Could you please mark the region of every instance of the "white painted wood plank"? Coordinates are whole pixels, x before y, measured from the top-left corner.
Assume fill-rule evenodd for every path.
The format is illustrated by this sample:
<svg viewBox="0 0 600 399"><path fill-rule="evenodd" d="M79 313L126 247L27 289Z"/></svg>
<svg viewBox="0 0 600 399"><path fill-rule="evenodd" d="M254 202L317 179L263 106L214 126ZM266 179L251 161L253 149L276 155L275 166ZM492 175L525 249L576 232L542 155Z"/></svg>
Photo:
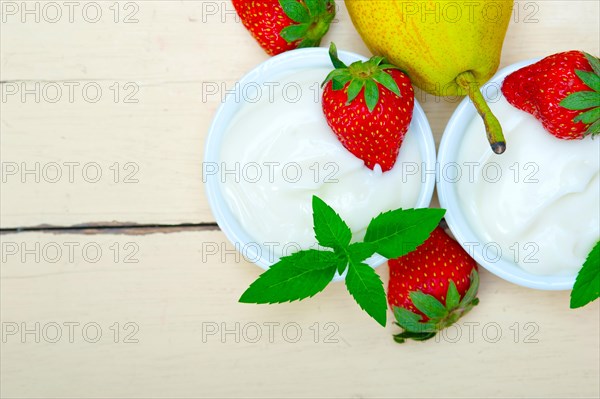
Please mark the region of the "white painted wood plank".
<svg viewBox="0 0 600 399"><path fill-rule="evenodd" d="M397 345L390 338L396 327L381 328L357 307L341 283L332 285L315 298L298 303L268 306L237 304L240 293L261 273L259 268L224 251L214 254L213 247L232 250L222 233L205 231L140 236L21 233L1 236L4 256L0 278L3 337L0 382L2 397L435 397L597 397L599 393L599 302L577 311L568 310L569 292L541 292L515 286L482 271L481 302L460 324L461 336L456 328L438 341ZM21 330L22 326L33 329L40 322L40 343L35 343L35 335L7 334L15 325ZM139 326L138 343L124 343L127 321ZM85 339L81 331L87 323L97 323L103 331L98 343L85 342L95 338L94 325L89 325ZM72 263L67 252L57 259L52 248L74 248ZM34 251L22 259L23 251L13 254L12 243ZM132 257L139 263L125 263L125 255L131 252L130 244L139 251ZM54 344L55 330L51 323L59 323L63 336ZM65 322L76 323L71 344ZM234 331L239 324L239 343L234 332L221 337L224 327ZM120 334L115 344L112 324L119 323ZM95 264L93 248L101 248L103 254ZM269 342L269 327L264 323L274 323L273 342ZM319 322L320 335L316 340L311 326ZM377 270L387 282L387 266ZM303 335L295 342L295 330L298 326ZM39 263L34 256L36 243L40 249ZM261 336L255 343L256 325L260 326ZM336 342L326 343L326 333L336 332L330 338ZM84 246L88 249L87 260L81 252ZM216 326L215 335L206 333ZM470 339L469 325L474 326ZM282 334L287 323L287 335Z"/></svg>
<svg viewBox="0 0 600 399"><path fill-rule="evenodd" d="M267 58L236 20L228 1L136 1L133 8L119 2L119 23L114 22L113 2L101 2L102 16L97 23L87 23L82 14L85 2L74 11L72 24L66 8L59 23L47 22L55 14L41 15L37 24L31 15L6 15L1 27L0 43L2 91L6 97L0 104L0 157L7 168L20 167L15 176L6 171L0 194L0 225L5 228L45 224L70 225L85 223L188 223L215 222L206 201L202 184L201 165L205 136L213 114L220 102L220 95L202 96L207 84L224 84L228 89L247 71ZM502 64L574 48L600 53L599 2L576 0L572 1L518 1L505 44ZM338 1L340 13L323 45L333 39L341 48L369 54L350 22L342 2ZM426 109L437 143L457 101L419 94L418 98ZM64 94L56 104L47 101L53 94L51 86L38 104L30 94L22 103L21 95L7 95L22 84L31 89L36 83L60 85ZM137 168L138 184L114 183L114 171L109 168L116 162L132 164L116 179L121 182L125 174ZM83 166L95 162L99 164L104 177L97 183L88 183L81 175ZM83 99L83 85L98 84L103 94L96 104ZM52 162L60 163L63 176L59 183L50 183L54 176L49 168L43 176L43 167L52 168ZM68 182L66 161L80 163L73 183ZM34 175L23 175L22 170L35 168L37 162L40 166L40 183L33 181ZM132 98L139 103L125 103L123 96L138 90ZM132 13L137 23L123 23L124 17ZM70 102L68 86L79 83ZM116 103L113 96L118 87L121 96ZM95 17L90 7L86 18Z"/></svg>

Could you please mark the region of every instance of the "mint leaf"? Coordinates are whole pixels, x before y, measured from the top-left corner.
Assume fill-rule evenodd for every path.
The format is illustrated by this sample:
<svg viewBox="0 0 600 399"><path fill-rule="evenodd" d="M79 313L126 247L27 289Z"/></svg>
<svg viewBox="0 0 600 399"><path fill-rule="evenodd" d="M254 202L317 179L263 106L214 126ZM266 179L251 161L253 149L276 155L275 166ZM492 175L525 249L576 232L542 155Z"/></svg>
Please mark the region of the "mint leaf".
<svg viewBox="0 0 600 399"><path fill-rule="evenodd" d="M330 248L334 250L303 250L283 258L252 283L238 301L244 303L279 303L298 300L313 296L322 291L332 280L336 272L343 273L347 268L346 287L360 307L364 310L380 324L386 326L387 300L382 281L372 268L363 262L377 252L389 258L399 257L413 250L428 238L445 213L442 209L415 209L391 211L381 214L372 220L367 229L365 241L351 244L352 234L350 228L334 210L322 200L315 196L312 201L314 229L317 240L321 246ZM416 324L424 324L418 328L435 329L434 323L417 323L421 318L416 316ZM423 336L419 335L418 339L427 339L432 333L426 330ZM434 308L426 312L438 314Z"/></svg>
<svg viewBox="0 0 600 399"><path fill-rule="evenodd" d="M576 279L573 289L571 293L570 306L572 309L582 307L598 298L600 294L600 241L598 241L588 256Z"/></svg>
<svg viewBox="0 0 600 399"><path fill-rule="evenodd" d="M361 262L351 259L346 278L346 285L347 289L361 308L377 321L381 326L386 326L387 306L386 294L384 290L382 281L374 270L369 266Z"/></svg>
<svg viewBox="0 0 600 399"><path fill-rule="evenodd" d="M362 242L358 242L350 245L347 250L351 258L355 261L360 262L372 256L375 252L375 250L371 244Z"/></svg>
<svg viewBox="0 0 600 399"><path fill-rule="evenodd" d="M317 196L313 196L312 202L313 212L313 219L315 236L319 244L324 247L332 248L338 251L344 251L349 244L352 237L352 233L349 227L333 209Z"/></svg>
<svg viewBox="0 0 600 399"><path fill-rule="evenodd" d="M346 253L349 259L352 259L354 263L359 263L370 257L375 253L374 249L371 244L366 243L362 242L352 243L346 250ZM341 274L345 269L338 272Z"/></svg>
<svg viewBox="0 0 600 399"><path fill-rule="evenodd" d="M247 303L280 303L308 298L322 291L332 280L340 262L347 262L333 252L313 250L304 250L282 258L279 262L272 266L250 285L240 298L238 302Z"/></svg>
<svg viewBox="0 0 600 399"><path fill-rule="evenodd" d="M372 244L376 252L389 259L398 258L414 250L426 240L438 225L445 213L444 209L400 209L383 213L373 219L368 226L364 241Z"/></svg>

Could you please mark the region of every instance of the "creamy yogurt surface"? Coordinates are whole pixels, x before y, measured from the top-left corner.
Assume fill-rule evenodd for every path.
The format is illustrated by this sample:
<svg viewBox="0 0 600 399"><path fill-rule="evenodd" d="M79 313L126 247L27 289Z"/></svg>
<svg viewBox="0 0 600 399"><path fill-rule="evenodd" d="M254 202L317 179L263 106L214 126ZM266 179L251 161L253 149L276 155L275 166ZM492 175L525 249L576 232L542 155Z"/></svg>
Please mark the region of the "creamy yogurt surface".
<svg viewBox="0 0 600 399"><path fill-rule="evenodd" d="M368 169L363 162L344 148L328 125L322 112L320 84L330 71L329 67L292 71L270 80L271 90L261 90L262 94L243 104L228 126L220 155L221 167L233 172L221 176L222 192L229 207L246 232L260 245L268 244L279 257L283 246L291 242L304 249L315 245L312 215L312 196L317 195L335 209L348 224L353 232L353 240L362 239L369 221L382 212L402 207L409 208L416 205L421 189L421 173L415 173L415 168L420 170L422 161L416 132L409 129L404 141L395 168L383 174L378 166L373 170Z"/></svg>
<svg viewBox="0 0 600 399"><path fill-rule="evenodd" d="M463 212L469 223L484 243L495 243L501 250L501 255L508 261L515 262L528 272L540 275L572 275L578 272L600 235L600 183L599 179L600 161L600 140L589 137L582 140L561 140L546 132L541 123L531 115L512 107L503 96L496 102L489 105L502 124L507 143L507 151L501 155L492 154L486 139L484 125L478 116L471 121L464 136L457 159L462 172L456 188ZM495 258L496 253L490 251L490 258Z"/></svg>

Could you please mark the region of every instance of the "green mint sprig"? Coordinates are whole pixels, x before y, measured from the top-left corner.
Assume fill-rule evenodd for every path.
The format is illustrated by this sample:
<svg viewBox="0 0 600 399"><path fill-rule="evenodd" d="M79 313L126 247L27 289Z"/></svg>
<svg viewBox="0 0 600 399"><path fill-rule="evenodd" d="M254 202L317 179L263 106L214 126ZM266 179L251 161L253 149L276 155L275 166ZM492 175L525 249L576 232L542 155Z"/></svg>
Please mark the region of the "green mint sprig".
<svg viewBox="0 0 600 399"><path fill-rule="evenodd" d="M598 241L588 256L576 279L571 295L570 302L570 306L572 309L582 307L599 298L600 294L600 241Z"/></svg>
<svg viewBox="0 0 600 399"><path fill-rule="evenodd" d="M341 274L347 270L346 287L360 307L380 324L385 327L387 315L387 301L382 281L373 269L363 261L377 253L389 259L401 257L414 250L426 240L445 214L445 209L399 209L383 213L372 219L368 227L363 241L350 244L352 233L349 227L337 213L320 198L313 196L312 203L315 236L319 245L329 249L323 250L303 250L282 258L261 275L240 297L239 302L246 303L268 304L290 302L311 297L324 290L337 272Z"/></svg>

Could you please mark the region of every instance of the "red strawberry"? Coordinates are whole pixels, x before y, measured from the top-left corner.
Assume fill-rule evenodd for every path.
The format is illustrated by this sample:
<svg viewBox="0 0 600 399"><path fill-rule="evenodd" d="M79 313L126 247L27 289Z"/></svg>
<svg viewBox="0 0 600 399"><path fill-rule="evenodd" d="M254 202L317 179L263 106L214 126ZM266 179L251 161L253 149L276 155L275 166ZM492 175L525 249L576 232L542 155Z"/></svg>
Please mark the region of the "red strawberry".
<svg viewBox="0 0 600 399"><path fill-rule="evenodd" d="M509 103L516 107L535 116L543 125L546 130L555 136L562 139L580 139L589 134L595 135L600 133L600 61L595 57L580 51L570 51L549 56L536 63L518 70L505 78L502 87L502 91Z"/></svg>
<svg viewBox="0 0 600 399"><path fill-rule="evenodd" d="M455 240L448 236L442 228L437 227L425 242L414 251L400 258L389 261L390 277L388 289L388 301L394 312L397 324L405 330L394 337L396 341L402 343L407 339L424 340L431 338L439 331L453 324L464 314L471 310L480 301L476 298L479 282L476 263Z"/></svg>
<svg viewBox="0 0 600 399"><path fill-rule="evenodd" d="M372 169L379 163L383 172L389 171L395 165L399 150L412 118L414 103L414 93L409 77L392 65L386 63L383 57L376 56L365 62L356 62L348 66L338 59L335 46L332 42L330 54L335 70L331 72L324 83L325 87L322 96L322 106L327 122L345 148L363 161L368 168Z"/></svg>
<svg viewBox="0 0 600 399"><path fill-rule="evenodd" d="M265 51L270 55L276 55L295 48L312 47L319 46L321 39L327 32L331 23L335 16L335 5L334 0L265 0L261 1L241 0L232 0L233 5L242 22Z"/></svg>

